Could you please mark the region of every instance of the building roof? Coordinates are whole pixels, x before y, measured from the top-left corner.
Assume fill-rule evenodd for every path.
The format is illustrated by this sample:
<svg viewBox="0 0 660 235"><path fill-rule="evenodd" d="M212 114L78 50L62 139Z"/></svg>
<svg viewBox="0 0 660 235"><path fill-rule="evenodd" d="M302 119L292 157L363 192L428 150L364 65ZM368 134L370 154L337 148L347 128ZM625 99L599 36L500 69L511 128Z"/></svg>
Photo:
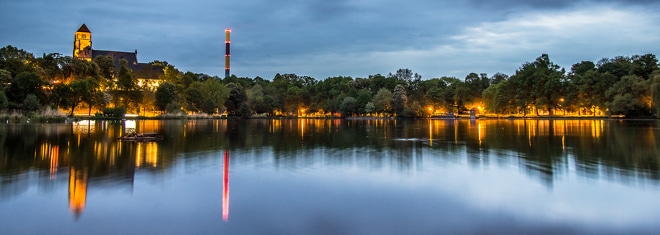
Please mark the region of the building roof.
<svg viewBox="0 0 660 235"><path fill-rule="evenodd" d="M139 74L141 77L150 78L156 78L164 72L162 66L153 66L148 63L138 63L137 58L137 50L134 52L110 51L106 50L92 50L92 58L96 58L98 56L108 56L113 58L113 62L116 68L120 68L120 62L123 58L127 60L127 67L131 69L135 73Z"/></svg>
<svg viewBox="0 0 660 235"><path fill-rule="evenodd" d="M91 33L91 32L85 24L83 23L79 29L78 28L77 32L84 32Z"/></svg>
<svg viewBox="0 0 660 235"><path fill-rule="evenodd" d="M135 52L110 51L106 50L97 50L93 49L92 52L92 58L96 58L98 56L105 56L112 57L114 63L116 67L119 67L119 63L121 59L126 59L128 63L129 68L131 67L130 66L138 63L137 58L137 53Z"/></svg>

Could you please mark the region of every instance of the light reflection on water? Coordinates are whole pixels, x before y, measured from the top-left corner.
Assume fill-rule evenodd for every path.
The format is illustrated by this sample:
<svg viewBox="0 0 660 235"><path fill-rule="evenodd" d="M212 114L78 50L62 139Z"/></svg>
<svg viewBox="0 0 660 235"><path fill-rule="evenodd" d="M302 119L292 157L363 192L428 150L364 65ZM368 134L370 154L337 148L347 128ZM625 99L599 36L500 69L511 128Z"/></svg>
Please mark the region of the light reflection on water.
<svg viewBox="0 0 660 235"><path fill-rule="evenodd" d="M98 230L97 226L109 221L123 224L136 233L200 233L224 231L239 233L331 234L476 233L487 231L521 233L542 231L552 233L592 233L651 232L660 229L653 219L660 215L660 184L657 140L658 130L656 121L556 120L437 120L397 121L378 120L348 121L308 119L298 119L237 121L233 120L154 121L114 122L103 121L56 125L0 125L0 218L12 218L8 231L18 231L29 227L39 234L55 227L51 224L31 225L32 218L49 217L72 233L114 233ZM166 137L163 141L142 143L121 142L116 139L132 128L137 132L159 132ZM140 229L149 224L159 228ZM65 214L72 214L74 219L68 220Z"/></svg>

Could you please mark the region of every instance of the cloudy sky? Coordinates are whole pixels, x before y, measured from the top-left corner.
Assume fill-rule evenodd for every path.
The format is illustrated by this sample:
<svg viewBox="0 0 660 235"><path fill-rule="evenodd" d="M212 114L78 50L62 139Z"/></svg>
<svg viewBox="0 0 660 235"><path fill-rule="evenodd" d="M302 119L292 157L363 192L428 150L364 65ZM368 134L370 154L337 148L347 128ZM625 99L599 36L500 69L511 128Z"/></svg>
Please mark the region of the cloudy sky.
<svg viewBox="0 0 660 235"><path fill-rule="evenodd" d="M497 1L477 0L455 1L420 0L244 0L237 1L221 0L170 1L140 0L91 1L84 0L50 1L44 0L0 0L0 33L0 46L11 45L33 52L37 56L53 52L71 55L74 33L84 22L92 32L94 49L128 51L138 50L138 61L166 60L181 70L224 76L224 28L232 28L232 75L272 79L276 73L293 73L321 79L333 76L366 77L373 74L387 74L401 68L409 68L427 78L446 76L464 77L471 72L494 74L499 71L511 75L525 62L532 61L543 53L549 54L551 60L568 70L572 64L585 60L597 62L600 58L652 53L660 56L660 0L505 0Z"/></svg>

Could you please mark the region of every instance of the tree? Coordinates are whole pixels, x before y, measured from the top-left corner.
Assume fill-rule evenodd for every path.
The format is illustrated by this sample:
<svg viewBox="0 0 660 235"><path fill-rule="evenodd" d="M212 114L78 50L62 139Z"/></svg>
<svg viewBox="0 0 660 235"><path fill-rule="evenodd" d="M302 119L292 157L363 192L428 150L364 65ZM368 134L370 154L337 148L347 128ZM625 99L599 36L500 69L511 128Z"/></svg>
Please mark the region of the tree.
<svg viewBox="0 0 660 235"><path fill-rule="evenodd" d="M493 85L483 91L482 95L484 102L485 108L484 106L485 110L495 113L501 113L501 108L498 104L497 99L497 92L500 87L501 87L500 83Z"/></svg>
<svg viewBox="0 0 660 235"><path fill-rule="evenodd" d="M612 100L606 104L610 114L623 114L629 116L646 116L651 114L651 107L647 104L651 103L650 101L649 92L647 82L641 77L634 75L628 75L623 77L620 81L614 84L607 90L606 95L613 98Z"/></svg>
<svg viewBox="0 0 660 235"><path fill-rule="evenodd" d="M216 113L222 106L230 96L230 90L219 81L221 80L213 78L214 79L208 79L203 82L204 86L202 90L205 99L207 104L212 104L213 107L209 107L209 109L205 109L205 113L211 114ZM245 92L242 93L245 95Z"/></svg>
<svg viewBox="0 0 660 235"><path fill-rule="evenodd" d="M8 106L8 101L7 96L6 96L4 91L2 90L0 90L0 110L6 110Z"/></svg>
<svg viewBox="0 0 660 235"><path fill-rule="evenodd" d="M399 84L401 84L405 85L409 87L418 85L421 80L421 75L412 72L412 70L405 68L407 69L399 69L393 74L390 73L388 76L390 77L394 77ZM416 87L413 88L416 89Z"/></svg>
<svg viewBox="0 0 660 235"><path fill-rule="evenodd" d="M126 59L122 59L121 61L120 59L120 67L118 72L117 81L117 86L119 90L124 91L131 91L137 88L136 80L134 78L131 70L128 68L127 63L128 63Z"/></svg>
<svg viewBox="0 0 660 235"><path fill-rule="evenodd" d="M610 59L604 58L597 62L597 69L600 74L605 74L607 73L612 75L618 79L622 78L623 76L631 74L633 70L633 65L630 57L620 56Z"/></svg>
<svg viewBox="0 0 660 235"><path fill-rule="evenodd" d="M445 100L445 110L453 112L458 112L460 107L462 106L462 102L460 100L456 100L457 89L462 86L463 82L459 79L455 77L444 77L444 76L439 79L447 86L443 90L443 96Z"/></svg>
<svg viewBox="0 0 660 235"><path fill-rule="evenodd" d="M231 83L224 85L228 88L229 92L229 95L227 99L224 103L228 113L235 115L239 115L239 109L244 102L247 102L247 96L246 94L241 87L233 83Z"/></svg>
<svg viewBox="0 0 660 235"><path fill-rule="evenodd" d="M509 80L511 85L516 87L516 91L515 104L526 113L527 107L533 105L538 116L540 108L549 111L551 115L553 110L556 109L563 94L561 94L562 81L564 77L565 70L551 62L547 54L543 54L533 62L523 64Z"/></svg>
<svg viewBox="0 0 660 235"><path fill-rule="evenodd" d="M39 102L39 100L36 95L32 94L28 94L22 103L22 109L25 115L29 117L30 117L41 108L41 106Z"/></svg>
<svg viewBox="0 0 660 235"><path fill-rule="evenodd" d="M389 112L391 111L391 107L393 95L390 91L385 88L381 88L376 94L373 98L373 103L375 107L375 111L378 112Z"/></svg>
<svg viewBox="0 0 660 235"><path fill-rule="evenodd" d="M166 109L166 113L170 113L175 114L182 112L181 107L181 105L177 102L174 102L167 104Z"/></svg>
<svg viewBox="0 0 660 235"><path fill-rule="evenodd" d="M179 87L179 90L182 91L187 88L187 87L191 82L192 84L192 79L189 83L185 84L183 78L183 73L176 68L172 65L165 61L153 61L151 64L154 66L162 66L163 68L163 73L160 77L160 79L164 81L173 83Z"/></svg>
<svg viewBox="0 0 660 235"><path fill-rule="evenodd" d="M70 95L69 102L71 110L71 115L73 115L76 107L82 102L91 100L92 94L89 80L77 80L69 84L71 90Z"/></svg>
<svg viewBox="0 0 660 235"><path fill-rule="evenodd" d="M58 78L62 78L62 72L59 66L62 59L62 55L58 53L53 53L45 54L41 58L36 58L36 63L40 69L41 76L46 80L54 80Z"/></svg>
<svg viewBox="0 0 660 235"><path fill-rule="evenodd" d="M25 99L27 94L32 94L36 96L38 100L45 100L46 96L42 89L47 83L40 78L39 75L33 72L22 72L15 77L9 88L9 91L7 95L10 102L18 103L22 103Z"/></svg>
<svg viewBox="0 0 660 235"><path fill-rule="evenodd" d="M291 86L287 89L285 97L284 98L284 108L289 112L296 112L302 103L302 89L296 86Z"/></svg>
<svg viewBox="0 0 660 235"><path fill-rule="evenodd" d="M99 82L96 78L91 78L91 77L83 80L86 86L86 90L83 94L82 101L86 103L88 107L88 115L91 115L92 108L96 107L100 109L104 108L109 103L105 98L105 94L102 90L101 92Z"/></svg>
<svg viewBox="0 0 660 235"><path fill-rule="evenodd" d="M417 101L413 101L411 105L409 105L409 108L404 109L404 113L406 117L421 117L425 116L424 111L424 109L421 104Z"/></svg>
<svg viewBox="0 0 660 235"><path fill-rule="evenodd" d="M499 73L499 72L490 77L490 85L493 85L499 83L503 81L506 81L509 77L509 76L503 73Z"/></svg>
<svg viewBox="0 0 660 235"><path fill-rule="evenodd" d="M655 55L651 54L647 54L643 55L635 55L631 57L632 63L632 69L631 73L638 76L643 78L644 80L648 80L653 78L653 73L658 70L658 60Z"/></svg>
<svg viewBox="0 0 660 235"><path fill-rule="evenodd" d="M454 88L454 94L453 99L457 109L456 111L460 113L468 109L465 107L466 103L470 102L473 96L472 92L466 83L462 82L456 82Z"/></svg>
<svg viewBox="0 0 660 235"><path fill-rule="evenodd" d="M343 116L350 116L357 112L358 106L359 108L358 103L357 99L356 99L352 97L345 97L341 103L340 106L340 112L341 110Z"/></svg>
<svg viewBox="0 0 660 235"><path fill-rule="evenodd" d="M485 73L478 74L474 73L469 73L466 77L462 86L459 86L456 95L459 99L461 103L474 103L482 101L482 93L490 84L489 79Z"/></svg>
<svg viewBox="0 0 660 235"><path fill-rule="evenodd" d="M163 82L157 89L155 93L155 100L154 104L157 110L162 111L166 110L168 104L179 101L178 100L178 99L176 91L176 85L170 82Z"/></svg>
<svg viewBox="0 0 660 235"><path fill-rule="evenodd" d="M510 86L507 81L502 81L490 86L484 90L482 94L484 102L485 107L484 107L487 111L495 113L503 113L515 111L513 107L512 108L513 93Z"/></svg>
<svg viewBox="0 0 660 235"><path fill-rule="evenodd" d="M399 84L395 87L395 88L393 92L392 101L392 106L394 111L398 114L400 114L407 107L408 99L406 90L403 85Z"/></svg>
<svg viewBox="0 0 660 235"><path fill-rule="evenodd" d="M364 111L369 114L372 114L375 110L375 106L373 102L368 102L365 106Z"/></svg>
<svg viewBox="0 0 660 235"><path fill-rule="evenodd" d="M204 98L202 88L203 90L203 83L199 82L194 82L190 84L190 86L185 90L184 94L186 103L186 110L196 112L198 112L202 110L202 106L204 102Z"/></svg>
<svg viewBox="0 0 660 235"><path fill-rule="evenodd" d="M416 73L413 73L412 70L405 68L407 69L398 69L395 74L389 74L390 77L394 77L398 84L404 85L407 93L409 95L416 99L420 99L424 94L417 91L421 83L422 76Z"/></svg>
<svg viewBox="0 0 660 235"><path fill-rule="evenodd" d="M390 91L394 89L397 83L397 81L395 77L394 76L390 76L386 77L382 75L378 74L374 75L370 75L368 79L370 82L370 88L369 90L373 93L375 93L384 88Z"/></svg>
<svg viewBox="0 0 660 235"><path fill-rule="evenodd" d="M653 75L652 81L650 89L651 90L652 98L653 110L654 108L656 118L660 118L660 72L656 71Z"/></svg>
<svg viewBox="0 0 660 235"><path fill-rule="evenodd" d="M425 93L425 98L429 104L433 105L435 107L446 106L445 102L444 91L441 87L432 87Z"/></svg>
<svg viewBox="0 0 660 235"><path fill-rule="evenodd" d="M98 65L99 69L99 74L102 79L101 80L99 84L101 88L104 88L110 85L109 82L110 80L111 82L115 75L115 65L112 57L106 56L98 56L93 59L93 61Z"/></svg>
<svg viewBox="0 0 660 235"><path fill-rule="evenodd" d="M51 94L49 98L51 103L58 107L65 109L67 109L71 107L71 103L70 99L72 95L72 91L70 86L68 84L58 83L53 86L53 89Z"/></svg>
<svg viewBox="0 0 660 235"><path fill-rule="evenodd" d="M366 89L362 89L358 91L357 92L357 96L356 98L358 107L365 107L372 99L371 93ZM364 113L364 110L362 109L358 109L357 108L356 113L360 114Z"/></svg>
<svg viewBox="0 0 660 235"><path fill-rule="evenodd" d="M272 111L272 107L268 101L268 99L272 100L272 96L267 98L264 94L262 86L260 84L256 84L250 89L246 93L248 97L248 102L250 106L250 108L256 112L257 113L268 113Z"/></svg>
<svg viewBox="0 0 660 235"><path fill-rule="evenodd" d="M16 76L23 72L34 72L32 65L34 58L33 54L21 49L8 45L0 49L0 69L6 70L10 72L12 76Z"/></svg>
<svg viewBox="0 0 660 235"><path fill-rule="evenodd" d="M239 107L239 108L236 113L239 117L245 118L249 117L252 113L252 111L249 106L247 102L243 102Z"/></svg>
<svg viewBox="0 0 660 235"><path fill-rule="evenodd" d="M342 93L337 96L331 99L326 100L326 103L324 107L326 111L333 113L341 111L340 108L341 104L343 101L347 96L346 94Z"/></svg>
<svg viewBox="0 0 660 235"><path fill-rule="evenodd" d="M313 103L319 107L323 106L326 111L335 112L339 110L339 107L344 98L350 94L354 97L357 97L357 94L353 94L356 90L354 83L351 77L330 77L315 84L313 89L307 89L314 92L314 97L309 99L314 100L309 104Z"/></svg>
<svg viewBox="0 0 660 235"><path fill-rule="evenodd" d="M92 94L91 100L87 101L89 106L88 107L88 115L91 115L91 111L92 107L95 107L99 109L105 109L110 102L111 101L111 97L109 94L98 89L95 89Z"/></svg>
<svg viewBox="0 0 660 235"><path fill-rule="evenodd" d="M566 85L567 90L565 100L565 106L575 107L580 115L582 110L590 110L601 104L599 96L604 96L604 90L601 95L597 90L598 78L599 76L594 63L590 61L583 61L572 65L572 66L570 71L567 76L568 81Z"/></svg>
<svg viewBox="0 0 660 235"><path fill-rule="evenodd" d="M5 90L9 87L12 82L13 79L10 72L6 70L2 69L0 69L0 90Z"/></svg>
<svg viewBox="0 0 660 235"><path fill-rule="evenodd" d="M124 100L124 104L128 111L130 107L135 109L133 110L139 113L140 111L140 107L143 102L144 98L144 95L142 91L135 89L127 92L127 96Z"/></svg>

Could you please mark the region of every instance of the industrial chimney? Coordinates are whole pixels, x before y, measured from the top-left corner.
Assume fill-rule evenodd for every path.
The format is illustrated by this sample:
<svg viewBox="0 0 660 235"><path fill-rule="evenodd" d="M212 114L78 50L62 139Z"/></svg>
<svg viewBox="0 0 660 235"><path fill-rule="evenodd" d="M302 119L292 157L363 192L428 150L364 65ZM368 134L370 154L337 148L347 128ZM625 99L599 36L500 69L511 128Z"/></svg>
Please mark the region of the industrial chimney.
<svg viewBox="0 0 660 235"><path fill-rule="evenodd" d="M230 75L230 37L231 29L227 28L225 31L226 36L225 47L226 45L225 62L225 78L228 78Z"/></svg>

